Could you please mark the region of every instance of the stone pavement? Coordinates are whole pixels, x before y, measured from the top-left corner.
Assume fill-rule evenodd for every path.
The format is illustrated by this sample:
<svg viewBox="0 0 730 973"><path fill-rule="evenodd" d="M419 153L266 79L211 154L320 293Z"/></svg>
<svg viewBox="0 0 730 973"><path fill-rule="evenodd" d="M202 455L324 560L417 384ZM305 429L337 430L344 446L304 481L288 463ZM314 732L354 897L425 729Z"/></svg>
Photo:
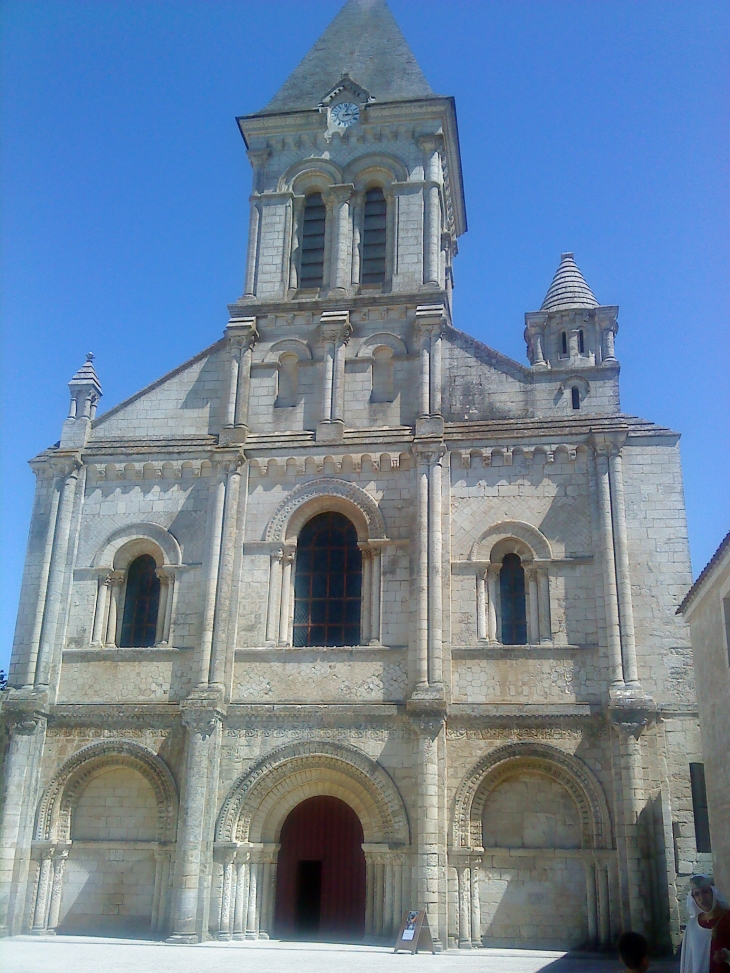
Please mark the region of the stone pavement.
<svg viewBox="0 0 730 973"><path fill-rule="evenodd" d="M268 942L211 942L195 946L172 946L157 942L86 937L37 937L21 936L0 941L0 969L5 973L103 973L244 973L376 973L413 973L416 967L426 973L620 973L622 967L616 958L589 954L566 954L552 951L487 949L474 951L452 951L434 956L430 954L393 954L390 948L339 944ZM677 973L679 960L670 959L652 962L651 973Z"/></svg>

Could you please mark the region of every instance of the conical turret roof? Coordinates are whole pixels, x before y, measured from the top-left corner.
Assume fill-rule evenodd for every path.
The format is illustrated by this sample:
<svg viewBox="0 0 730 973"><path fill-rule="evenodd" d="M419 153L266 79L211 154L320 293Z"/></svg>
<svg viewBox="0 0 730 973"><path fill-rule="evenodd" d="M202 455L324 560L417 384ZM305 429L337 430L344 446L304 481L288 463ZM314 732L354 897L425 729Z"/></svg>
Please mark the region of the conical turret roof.
<svg viewBox="0 0 730 973"><path fill-rule="evenodd" d="M573 253L562 253L561 261L546 295L541 307L541 311L552 311L598 307L599 303L581 273L575 262Z"/></svg>
<svg viewBox="0 0 730 973"><path fill-rule="evenodd" d="M270 102L258 114L291 112L316 108L328 92L347 74L378 102L387 102L435 97L385 0L349 0Z"/></svg>

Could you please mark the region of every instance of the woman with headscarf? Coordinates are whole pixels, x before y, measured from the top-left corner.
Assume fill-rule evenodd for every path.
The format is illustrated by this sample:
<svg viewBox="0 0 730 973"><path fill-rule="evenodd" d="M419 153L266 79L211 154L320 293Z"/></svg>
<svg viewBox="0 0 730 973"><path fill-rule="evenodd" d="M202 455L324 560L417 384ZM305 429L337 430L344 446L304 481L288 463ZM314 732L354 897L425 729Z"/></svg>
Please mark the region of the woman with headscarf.
<svg viewBox="0 0 730 973"><path fill-rule="evenodd" d="M693 875L690 881L690 890L687 900L687 907L689 918L682 943L680 973L729 973L730 969L726 959L726 950L730 949L730 912L726 901L712 884L712 879L706 875Z"/></svg>

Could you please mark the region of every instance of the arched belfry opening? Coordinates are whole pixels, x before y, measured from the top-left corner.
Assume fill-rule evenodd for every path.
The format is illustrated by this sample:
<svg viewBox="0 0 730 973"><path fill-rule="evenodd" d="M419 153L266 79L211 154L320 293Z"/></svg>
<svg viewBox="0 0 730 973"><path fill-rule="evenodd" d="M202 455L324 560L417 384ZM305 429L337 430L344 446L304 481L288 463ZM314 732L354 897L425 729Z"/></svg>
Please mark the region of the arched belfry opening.
<svg viewBox="0 0 730 973"><path fill-rule="evenodd" d="M365 927L366 872L362 825L356 813L347 803L333 796L315 796L301 802L288 814L281 831L276 894L275 935L285 938L312 939L361 940Z"/></svg>

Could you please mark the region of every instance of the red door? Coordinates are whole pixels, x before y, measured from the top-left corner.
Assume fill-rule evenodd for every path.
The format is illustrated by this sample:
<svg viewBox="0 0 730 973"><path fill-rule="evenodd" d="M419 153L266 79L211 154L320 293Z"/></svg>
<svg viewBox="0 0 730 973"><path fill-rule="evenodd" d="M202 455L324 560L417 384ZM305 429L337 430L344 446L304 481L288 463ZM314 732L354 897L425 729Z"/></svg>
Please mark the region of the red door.
<svg viewBox="0 0 730 973"><path fill-rule="evenodd" d="M364 936L365 900L365 858L362 850L363 832L358 816L345 802L333 797L319 796L305 800L291 811L282 828L277 873L275 930L283 938L314 938L356 940Z"/></svg>

